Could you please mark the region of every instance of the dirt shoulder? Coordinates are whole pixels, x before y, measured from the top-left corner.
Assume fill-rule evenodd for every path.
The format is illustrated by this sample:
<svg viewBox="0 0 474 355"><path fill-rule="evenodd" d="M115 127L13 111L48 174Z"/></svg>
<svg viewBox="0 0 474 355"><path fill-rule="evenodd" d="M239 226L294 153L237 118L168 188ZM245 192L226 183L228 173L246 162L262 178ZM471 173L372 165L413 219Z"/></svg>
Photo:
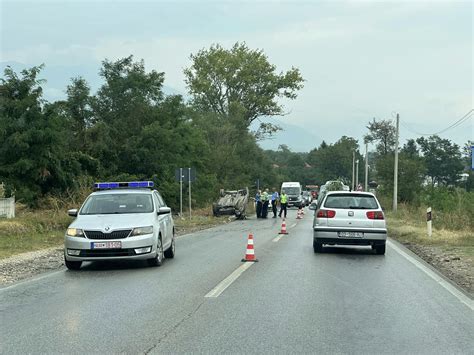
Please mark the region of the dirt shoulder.
<svg viewBox="0 0 474 355"><path fill-rule="evenodd" d="M408 221L388 218L388 228L390 237L401 243L417 255L436 269L442 274L461 288L465 290L470 296L474 298L474 232L469 230L452 231L454 230L433 229L433 234L431 238L426 235L426 230L424 226L414 224Z"/></svg>
<svg viewBox="0 0 474 355"><path fill-rule="evenodd" d="M474 298L474 272L472 263L465 257L464 257L460 251L455 249L447 250L441 247L433 246L420 245L409 243L403 243L406 247L422 258L425 261L434 267L445 276L467 292Z"/></svg>

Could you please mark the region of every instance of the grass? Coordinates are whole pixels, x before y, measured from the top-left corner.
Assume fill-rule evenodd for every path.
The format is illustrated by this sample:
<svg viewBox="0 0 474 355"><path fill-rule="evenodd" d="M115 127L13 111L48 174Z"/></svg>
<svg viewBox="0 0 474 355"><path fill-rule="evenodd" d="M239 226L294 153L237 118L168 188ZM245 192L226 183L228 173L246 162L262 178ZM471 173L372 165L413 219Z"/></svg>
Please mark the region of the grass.
<svg viewBox="0 0 474 355"><path fill-rule="evenodd" d="M437 247L446 252L462 255L468 259L473 266L474 264L474 231L468 226L464 226L456 225L455 228L446 228L446 222L439 223L435 217L433 220L432 236L428 238L426 224L426 210L423 208L412 208L402 204L398 209L397 213L390 212L386 212L387 221L389 236L403 243ZM449 219L457 219L458 217L447 214L442 218Z"/></svg>
<svg viewBox="0 0 474 355"><path fill-rule="evenodd" d="M64 240L64 233L68 226L74 219L66 214L66 209L61 208L36 210L30 210L17 203L16 217L12 219L0 219L0 259L26 252L39 250L54 247L62 247ZM178 234L183 234L221 224L228 222L228 216L221 217L217 218L212 216L211 207L201 209L193 210L191 221L187 214L181 218L175 216L174 220Z"/></svg>
<svg viewBox="0 0 474 355"><path fill-rule="evenodd" d="M17 217L13 219L0 219L0 259L21 253L63 245L64 231L73 219L64 213L59 213L53 210L31 211L26 209L19 204L17 210Z"/></svg>

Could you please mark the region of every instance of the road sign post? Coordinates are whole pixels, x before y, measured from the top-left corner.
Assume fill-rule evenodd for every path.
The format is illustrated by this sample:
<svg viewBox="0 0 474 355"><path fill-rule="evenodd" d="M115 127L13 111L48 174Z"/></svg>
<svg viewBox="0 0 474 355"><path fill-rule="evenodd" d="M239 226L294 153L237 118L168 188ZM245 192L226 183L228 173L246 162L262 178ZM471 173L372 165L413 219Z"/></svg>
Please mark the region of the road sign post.
<svg viewBox="0 0 474 355"><path fill-rule="evenodd" d="M175 170L175 177L176 181L179 181L180 185L180 215L182 218L183 212L183 182L187 181L189 185L189 211L190 219L192 216L192 210L191 212L192 205L191 201L192 199L191 188L192 182L196 180L196 170L193 168L180 168Z"/></svg>
<svg viewBox="0 0 474 355"><path fill-rule="evenodd" d="M430 238L432 235L432 211L431 207L428 207L427 209L427 213L426 217L427 221L427 233Z"/></svg>

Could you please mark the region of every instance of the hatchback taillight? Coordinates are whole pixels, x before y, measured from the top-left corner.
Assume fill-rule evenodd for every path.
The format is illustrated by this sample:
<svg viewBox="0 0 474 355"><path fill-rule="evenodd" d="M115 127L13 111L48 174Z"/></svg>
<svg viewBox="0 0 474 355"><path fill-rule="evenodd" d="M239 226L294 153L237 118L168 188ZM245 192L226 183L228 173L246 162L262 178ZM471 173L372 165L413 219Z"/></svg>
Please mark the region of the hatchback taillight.
<svg viewBox="0 0 474 355"><path fill-rule="evenodd" d="M376 219L377 220L384 220L384 216L383 212L379 211L368 211L367 213L366 211L367 218L372 220Z"/></svg>
<svg viewBox="0 0 474 355"><path fill-rule="evenodd" d="M336 214L336 211L332 210L328 210L320 209L319 211L318 209L317 216L319 218L334 218Z"/></svg>

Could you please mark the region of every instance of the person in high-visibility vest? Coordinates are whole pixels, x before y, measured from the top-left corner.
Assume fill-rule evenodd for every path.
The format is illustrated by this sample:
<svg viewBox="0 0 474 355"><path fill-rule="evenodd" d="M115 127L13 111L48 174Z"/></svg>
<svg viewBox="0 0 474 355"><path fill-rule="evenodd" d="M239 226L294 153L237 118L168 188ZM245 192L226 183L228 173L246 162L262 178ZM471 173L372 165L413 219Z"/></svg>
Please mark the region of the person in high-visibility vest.
<svg viewBox="0 0 474 355"><path fill-rule="evenodd" d="M263 218L267 218L268 212L269 198L268 189L267 187L261 195L262 202L263 204L262 209L262 213L261 217Z"/></svg>
<svg viewBox="0 0 474 355"><path fill-rule="evenodd" d="M284 212L284 218L286 218L287 214L287 206L288 198L285 192L283 191L282 190L280 197L280 208L279 217L283 216L282 215L282 212Z"/></svg>

